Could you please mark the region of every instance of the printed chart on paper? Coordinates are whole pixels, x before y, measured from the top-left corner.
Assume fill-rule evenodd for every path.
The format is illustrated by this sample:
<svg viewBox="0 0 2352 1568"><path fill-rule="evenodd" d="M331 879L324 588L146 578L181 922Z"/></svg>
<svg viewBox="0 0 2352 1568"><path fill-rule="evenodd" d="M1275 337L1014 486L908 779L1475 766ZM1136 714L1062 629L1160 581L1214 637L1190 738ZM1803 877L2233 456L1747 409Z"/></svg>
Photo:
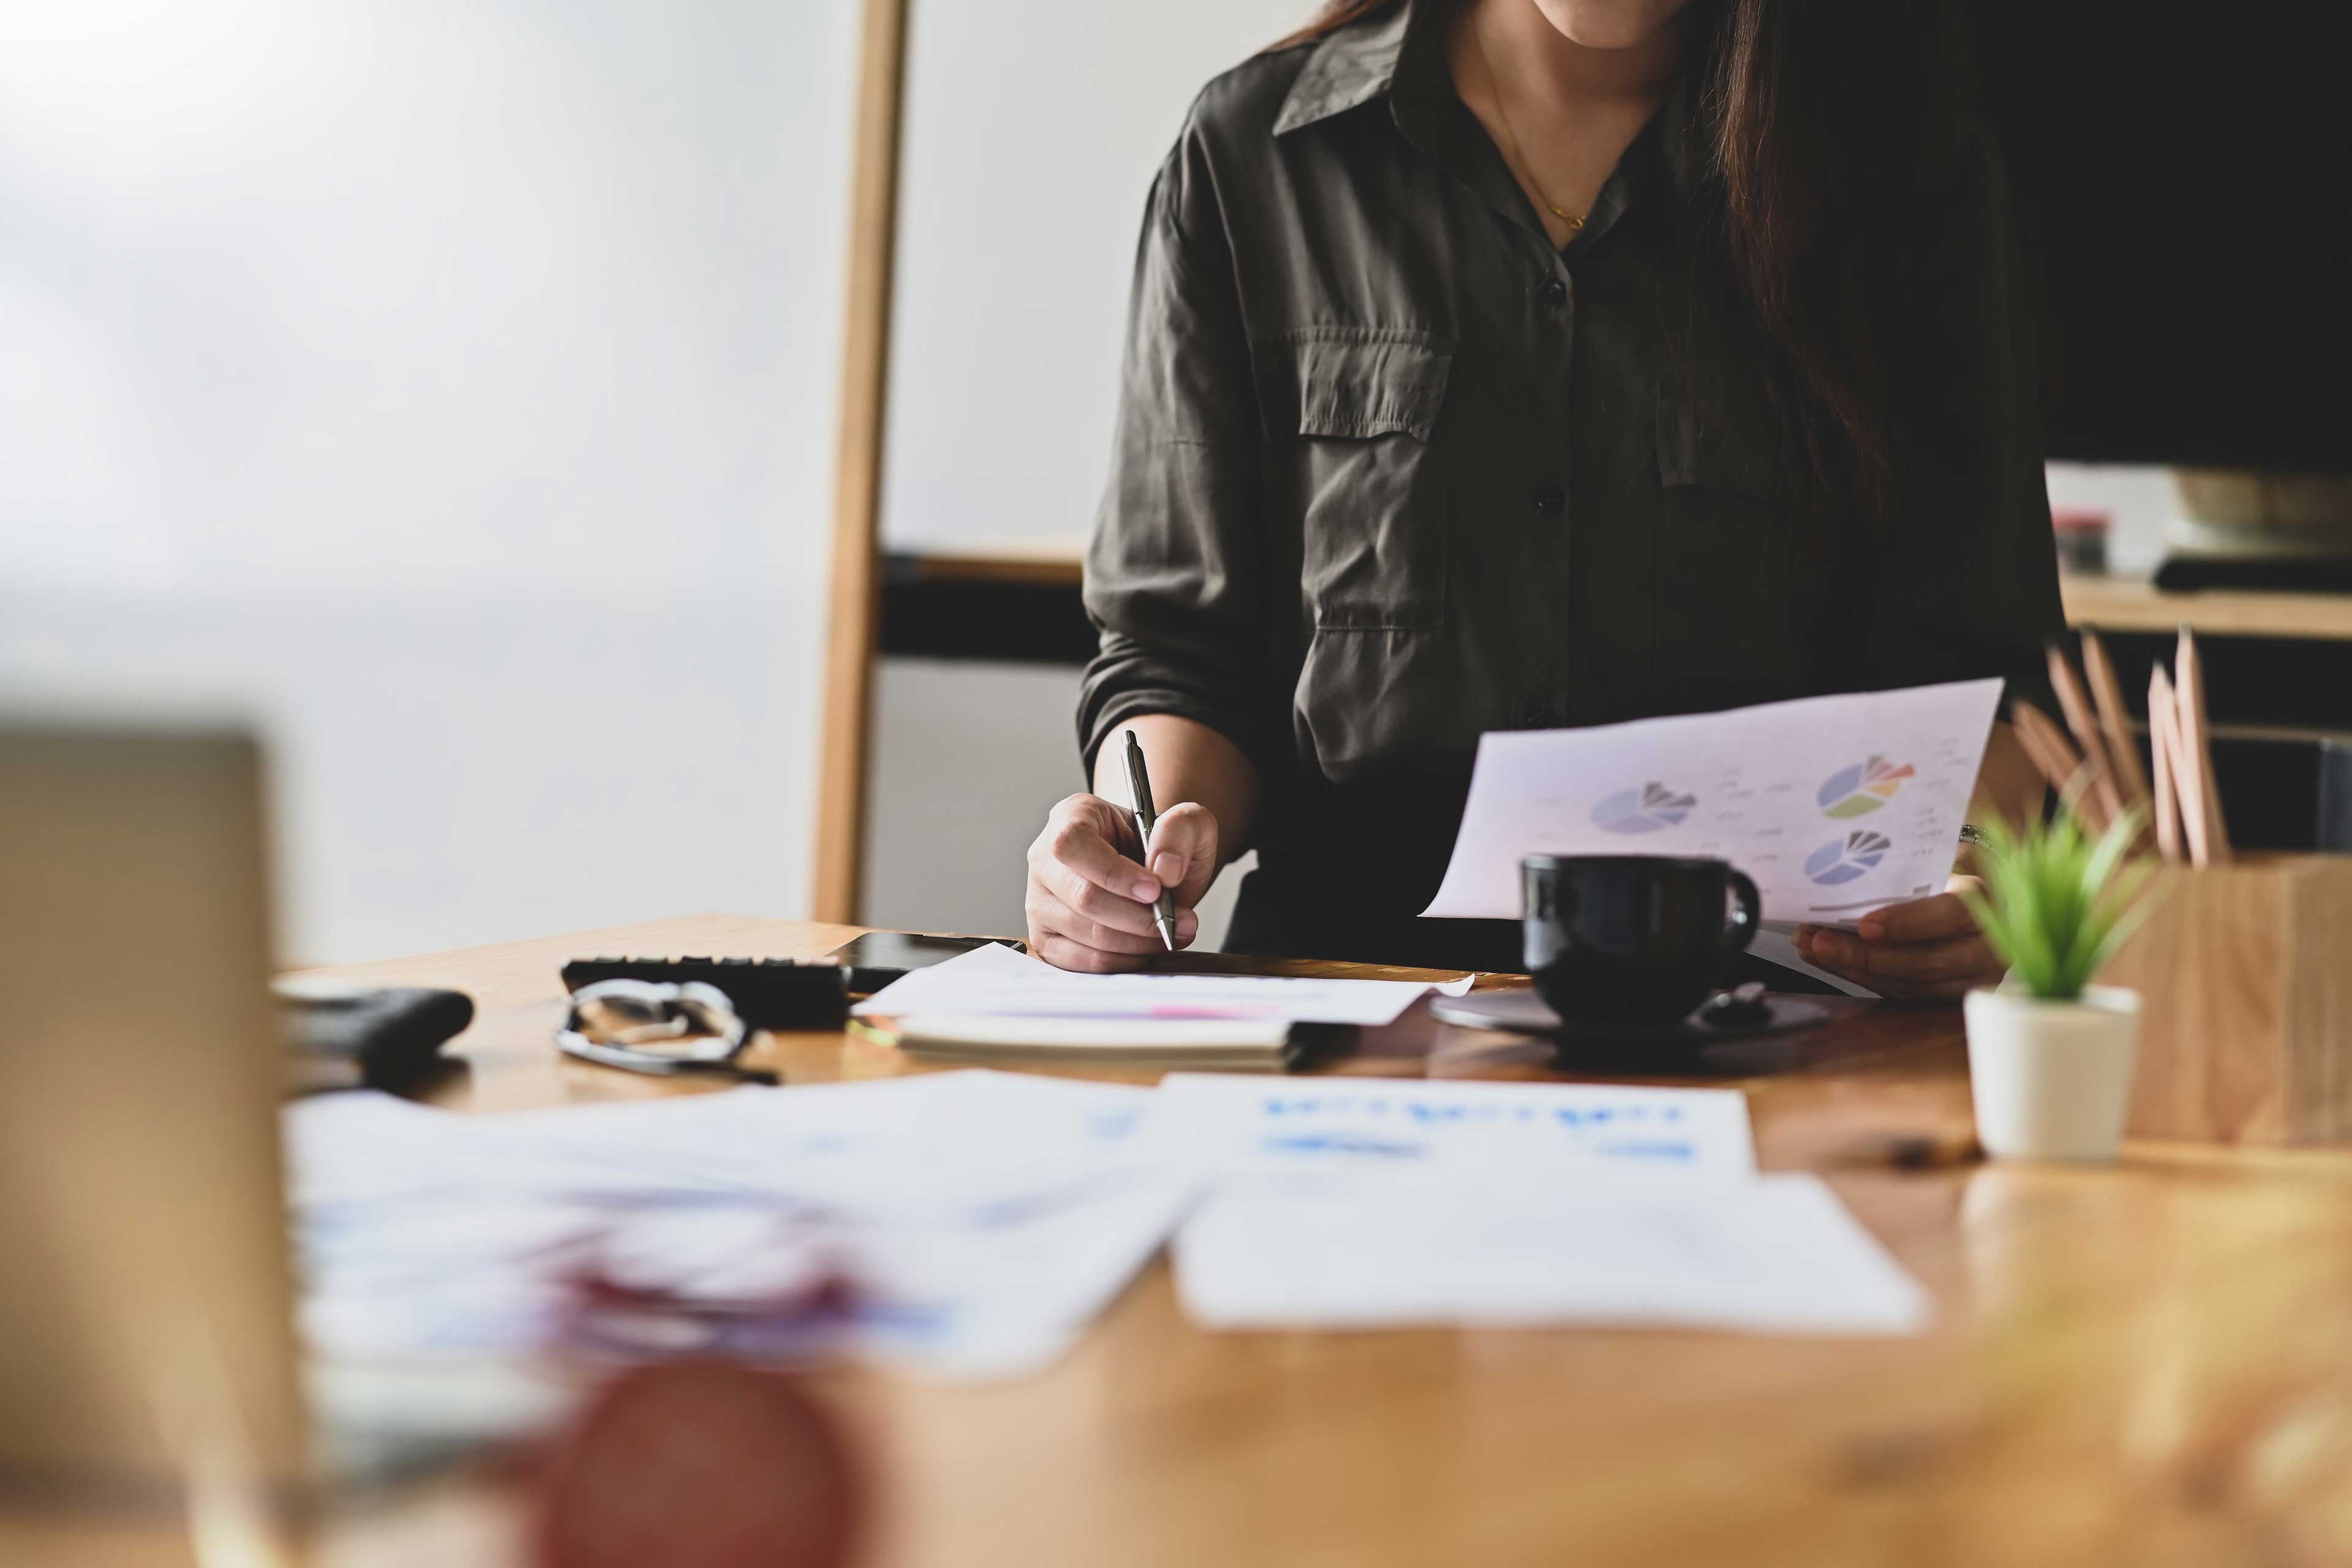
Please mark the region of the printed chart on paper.
<svg viewBox="0 0 2352 1568"><path fill-rule="evenodd" d="M1731 710L1573 730L1490 732L1482 738L1462 826L1443 882L1426 915L1517 919L1521 911L1520 859L1532 853L1684 855L1724 858L1756 879L1768 922L1849 924L1872 909L1941 890L1956 856L1958 836L2000 696L2000 680L1979 680L1889 691L1810 699Z"/></svg>

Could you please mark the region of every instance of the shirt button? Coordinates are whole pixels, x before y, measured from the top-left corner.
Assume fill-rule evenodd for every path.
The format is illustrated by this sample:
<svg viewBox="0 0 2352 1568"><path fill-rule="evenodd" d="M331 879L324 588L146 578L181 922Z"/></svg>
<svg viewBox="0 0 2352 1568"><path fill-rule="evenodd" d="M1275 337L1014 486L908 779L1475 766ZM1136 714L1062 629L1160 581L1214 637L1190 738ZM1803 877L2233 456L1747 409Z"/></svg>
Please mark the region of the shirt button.
<svg viewBox="0 0 2352 1568"><path fill-rule="evenodd" d="M1556 516L1563 512L1565 499L1564 490L1558 485L1544 485L1537 488L1532 494L1533 508L1538 515Z"/></svg>
<svg viewBox="0 0 2352 1568"><path fill-rule="evenodd" d="M1568 290L1565 283L1556 278L1546 282L1541 288L1540 296L1546 305L1555 309L1562 308L1568 301Z"/></svg>

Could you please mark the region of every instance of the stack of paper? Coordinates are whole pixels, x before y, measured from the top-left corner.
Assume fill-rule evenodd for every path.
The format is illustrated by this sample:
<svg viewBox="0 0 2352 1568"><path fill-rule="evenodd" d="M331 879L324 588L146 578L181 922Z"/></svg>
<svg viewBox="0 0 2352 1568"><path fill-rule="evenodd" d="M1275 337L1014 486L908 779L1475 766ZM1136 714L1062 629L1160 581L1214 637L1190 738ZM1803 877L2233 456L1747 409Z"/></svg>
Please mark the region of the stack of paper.
<svg viewBox="0 0 2352 1568"><path fill-rule="evenodd" d="M1306 1056L1312 1040L1307 1028L1281 1019L1106 1019L924 1014L892 1022L889 1037L908 1055L949 1061L1108 1059L1122 1067L1188 1068L1203 1070L1276 1071L1294 1066Z"/></svg>
<svg viewBox="0 0 2352 1568"><path fill-rule="evenodd" d="M1062 971L999 943L906 974L854 1009L858 1016L886 1021L898 1044L912 1054L967 1059L1102 1058L1121 1065L1272 1069L1293 1064L1306 1047L1300 1026L1389 1024L1433 986L1418 983L1192 974L1088 975ZM1443 989L1466 991L1469 976Z"/></svg>
<svg viewBox="0 0 2352 1568"><path fill-rule="evenodd" d="M965 1070L958 1073L467 1117L368 1093L304 1100L286 1113L310 1341L333 1363L530 1358L553 1352L632 1356L707 1352L793 1360L847 1353L945 1374L1004 1376L1056 1358L1172 1233L1180 1295L1194 1321L1215 1329L1444 1323L1641 1323L1850 1333L1906 1331L1926 1321L1927 1299L1812 1177L1758 1177L1743 1098L1737 1091L1327 1077L1293 1079L1177 1073L1154 1089Z"/></svg>
<svg viewBox="0 0 2352 1568"><path fill-rule="evenodd" d="M1181 1300L1195 1321L1213 1328L1362 1327L1425 1324L1664 1324L1794 1332L1889 1333L1916 1331L1928 1317L1928 1299L1813 1176L1757 1176L1743 1097L1735 1091L1326 1078L1288 1082L1178 1075L1166 1079L1136 1136L1140 1150L1202 1172L1208 1194L1180 1230L1174 1250Z"/></svg>
<svg viewBox="0 0 2352 1568"><path fill-rule="evenodd" d="M1193 1195L1193 1176L1134 1161L1125 1147L1150 1090L979 1071L846 1085L797 1087L491 1116L459 1116L373 1094L304 1100L288 1111L289 1143L310 1342L329 1356L362 1360L524 1355L562 1349L627 1354L704 1350L790 1357L848 1352L950 1374L1000 1374L1040 1366L1058 1355L1161 1243Z"/></svg>

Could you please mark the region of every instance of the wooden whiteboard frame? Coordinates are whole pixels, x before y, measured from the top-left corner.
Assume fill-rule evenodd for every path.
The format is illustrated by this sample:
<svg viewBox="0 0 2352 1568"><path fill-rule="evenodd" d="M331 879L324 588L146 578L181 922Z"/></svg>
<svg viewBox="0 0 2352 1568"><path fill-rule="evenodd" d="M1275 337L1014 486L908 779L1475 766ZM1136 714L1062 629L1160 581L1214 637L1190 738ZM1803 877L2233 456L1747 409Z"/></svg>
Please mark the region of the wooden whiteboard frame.
<svg viewBox="0 0 2352 1568"><path fill-rule="evenodd" d="M814 865L813 916L823 921L855 922L861 906L874 669L879 605L878 524L884 444L908 0L863 0L850 240L828 603L828 628Z"/></svg>

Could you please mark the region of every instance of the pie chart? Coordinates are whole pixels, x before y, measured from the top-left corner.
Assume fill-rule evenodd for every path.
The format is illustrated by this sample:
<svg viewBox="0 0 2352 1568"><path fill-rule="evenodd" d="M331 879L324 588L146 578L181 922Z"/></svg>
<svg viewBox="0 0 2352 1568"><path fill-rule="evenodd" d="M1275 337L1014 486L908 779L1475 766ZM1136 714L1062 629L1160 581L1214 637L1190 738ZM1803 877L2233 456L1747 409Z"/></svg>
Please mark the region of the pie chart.
<svg viewBox="0 0 2352 1568"><path fill-rule="evenodd" d="M1623 835L1649 833L1682 823L1697 804L1695 796L1678 793L1654 780L1638 787L1619 791L1603 798L1591 811L1591 821L1604 831Z"/></svg>
<svg viewBox="0 0 2352 1568"><path fill-rule="evenodd" d="M1817 791L1817 803L1828 816L1840 819L1862 816L1878 809L1893 797L1904 781L1916 775L1912 764L1895 765L1874 754L1865 763L1846 767L1832 774Z"/></svg>
<svg viewBox="0 0 2352 1568"><path fill-rule="evenodd" d="M1854 830L1841 839L1834 839L1820 847L1808 857L1803 865L1804 874L1818 885L1833 886L1859 879L1881 863L1893 843L1885 836L1868 830Z"/></svg>

